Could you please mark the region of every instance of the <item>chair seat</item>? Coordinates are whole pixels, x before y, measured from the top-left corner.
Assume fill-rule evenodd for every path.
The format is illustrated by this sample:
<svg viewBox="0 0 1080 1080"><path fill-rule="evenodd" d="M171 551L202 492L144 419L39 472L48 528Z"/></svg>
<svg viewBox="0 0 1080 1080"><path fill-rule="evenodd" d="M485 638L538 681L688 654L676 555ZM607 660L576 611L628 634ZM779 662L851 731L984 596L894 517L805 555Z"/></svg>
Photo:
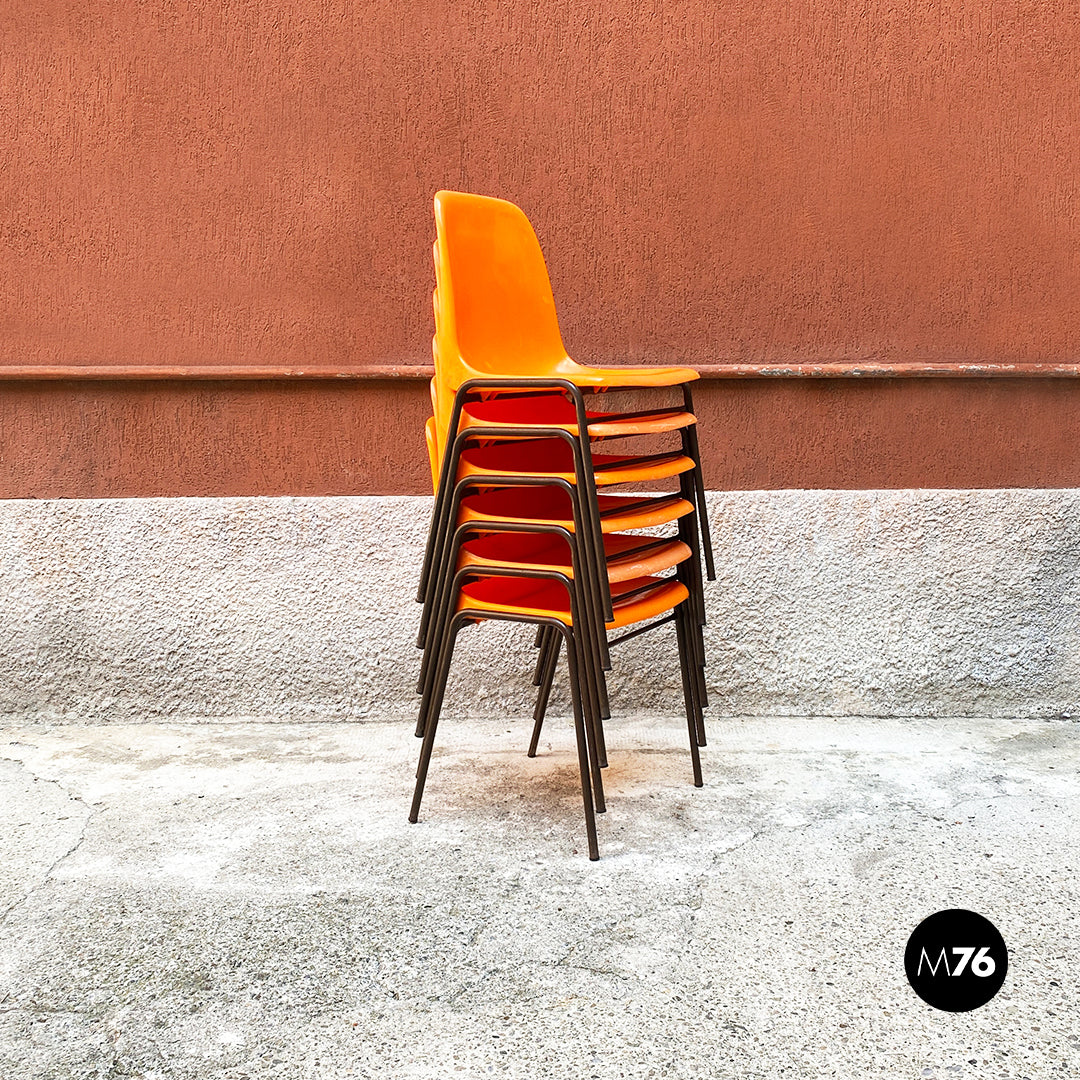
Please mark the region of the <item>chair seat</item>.
<svg viewBox="0 0 1080 1080"><path fill-rule="evenodd" d="M594 387L619 388L669 387L682 385L700 379L699 373L692 368L676 367L621 365L602 367L585 366L567 356L555 362L543 374L567 379L583 389Z"/></svg>
<svg viewBox="0 0 1080 1080"><path fill-rule="evenodd" d="M463 408L462 423L470 426L558 427L578 435L577 414L574 404L560 393L550 393L540 396L503 396L467 403ZM651 415L586 410L589 436L599 438L664 433L679 430L696 423L695 415L682 409L673 408L668 410L654 410Z"/></svg>
<svg viewBox="0 0 1080 1080"><path fill-rule="evenodd" d="M554 618L569 626L573 625L568 592L563 583L529 578L505 577L489 577L463 584L458 599L458 611L511 614L525 618ZM645 577L631 579L611 586L614 618L605 625L610 630L646 620L671 610L689 596L687 588L675 579ZM634 595L619 599L630 592Z"/></svg>
<svg viewBox="0 0 1080 1080"><path fill-rule="evenodd" d="M569 493L558 487L544 485L528 487L505 487L468 496L462 500L459 521L502 521L559 525L574 532L573 509ZM660 496L648 499L636 496L614 495L599 495L597 499L603 534L663 526L693 512L693 505L686 500L673 496Z"/></svg>
<svg viewBox="0 0 1080 1080"><path fill-rule="evenodd" d="M573 576L573 561L565 539L554 535L495 532L466 541L461 548L459 566L509 566L524 570L553 570ZM676 539L657 541L654 537L619 534L610 534L603 537L608 579L612 585L627 580L655 575L672 568L690 557L692 553L688 545Z"/></svg>
<svg viewBox="0 0 1080 1080"><path fill-rule="evenodd" d="M559 438L521 440L469 447L461 453L458 477L506 474L559 477L571 483L577 482L573 447ZM595 481L597 487L633 483L637 484L669 478L694 469L693 459L678 452L643 457L631 455L591 454Z"/></svg>

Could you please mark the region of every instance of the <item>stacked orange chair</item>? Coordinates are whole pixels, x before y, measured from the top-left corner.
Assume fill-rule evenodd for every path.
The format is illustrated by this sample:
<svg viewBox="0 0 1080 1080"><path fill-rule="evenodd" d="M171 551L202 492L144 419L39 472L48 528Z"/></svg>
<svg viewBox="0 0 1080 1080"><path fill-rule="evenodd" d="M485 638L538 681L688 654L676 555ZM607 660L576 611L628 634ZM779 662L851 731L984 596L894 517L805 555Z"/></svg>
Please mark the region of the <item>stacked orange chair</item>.
<svg viewBox="0 0 1080 1080"><path fill-rule="evenodd" d="M419 688L422 698L416 733L424 738L410 820L417 819L456 638L462 626L487 619L529 622L538 625L535 683L540 687L529 754L534 756L560 649L566 644L590 857L598 858L595 813L606 809L601 772L607 761L602 722L609 717L605 672L611 668L610 646L670 621L676 625L694 783L702 784L698 747L705 744L702 710L707 703L704 680L702 547L710 579L713 571L690 383L698 377L692 369L648 367L587 368L570 359L562 343L544 259L533 229L520 209L502 200L444 190L436 195L433 415L426 432L436 498L418 596L424 607L418 644L425 649ZM616 412L593 405L600 393L645 387L680 389L682 401L650 410ZM594 443L640 437L677 439L679 444L643 454L594 452ZM661 485L678 489L646 494L612 493L612 489Z"/></svg>

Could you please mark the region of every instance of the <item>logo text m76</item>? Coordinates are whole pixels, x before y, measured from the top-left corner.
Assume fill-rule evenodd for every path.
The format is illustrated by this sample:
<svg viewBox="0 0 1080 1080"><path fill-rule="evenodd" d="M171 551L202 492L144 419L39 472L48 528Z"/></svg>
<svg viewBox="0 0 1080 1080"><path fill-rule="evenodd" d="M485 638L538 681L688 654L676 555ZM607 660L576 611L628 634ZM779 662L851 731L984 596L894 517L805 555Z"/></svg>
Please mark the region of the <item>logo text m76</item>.
<svg viewBox="0 0 1080 1080"><path fill-rule="evenodd" d="M989 954L989 948L984 946L977 950L973 947L958 947L951 950L952 954L960 959L950 971L946 949L942 948L936 963L932 963L924 947L921 951L917 974L922 975L924 962L930 970L931 975L937 976L939 967L944 967L944 975L960 976L970 961L970 972L979 977L989 977L996 969L996 963Z"/></svg>

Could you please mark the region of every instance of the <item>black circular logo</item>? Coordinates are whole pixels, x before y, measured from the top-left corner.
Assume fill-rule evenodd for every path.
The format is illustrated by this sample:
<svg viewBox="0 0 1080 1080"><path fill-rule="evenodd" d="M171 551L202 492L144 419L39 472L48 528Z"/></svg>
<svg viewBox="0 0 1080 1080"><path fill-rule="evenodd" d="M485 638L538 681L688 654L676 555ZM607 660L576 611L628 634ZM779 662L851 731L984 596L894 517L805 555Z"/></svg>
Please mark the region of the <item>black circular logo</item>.
<svg viewBox="0 0 1080 1080"><path fill-rule="evenodd" d="M904 961L908 981L919 997L937 1009L950 1012L962 1012L979 1008L991 1000L1003 985L1008 967L1008 956L1004 940L991 922L979 914L964 909L950 909L937 912L920 923L912 933L905 950Z"/></svg>

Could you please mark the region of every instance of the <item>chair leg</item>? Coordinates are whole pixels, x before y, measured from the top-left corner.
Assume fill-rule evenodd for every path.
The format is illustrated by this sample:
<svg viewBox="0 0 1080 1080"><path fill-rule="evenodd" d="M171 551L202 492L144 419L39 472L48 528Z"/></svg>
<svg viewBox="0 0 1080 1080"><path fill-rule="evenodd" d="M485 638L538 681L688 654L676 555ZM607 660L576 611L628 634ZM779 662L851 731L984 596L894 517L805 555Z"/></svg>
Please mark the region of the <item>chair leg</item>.
<svg viewBox="0 0 1080 1080"><path fill-rule="evenodd" d="M692 560L685 560L676 570L677 577L688 590L690 597L684 603L687 608L685 619L686 644L688 649L689 674L692 679L697 703L697 741L699 746L707 745L704 723L703 710L708 703L704 671L704 644L701 620L697 614L696 595L695 591L700 581L700 577L695 578L693 567L688 565Z"/></svg>
<svg viewBox="0 0 1080 1080"><path fill-rule="evenodd" d="M608 764L602 723L605 718L598 710L594 690L589 688L590 670L592 678L603 677L594 666L595 659L584 655L578 658L578 672L584 677L585 685L582 692L583 708L590 736L590 759L595 757L598 768L606 768ZM543 674L540 693L534 711L534 725L527 757L535 757L557 666L558 655L561 639L556 636L556 644L549 656L549 663ZM598 797L597 812L604 812L602 793Z"/></svg>
<svg viewBox="0 0 1080 1080"><path fill-rule="evenodd" d="M416 597L417 603L424 602L429 585L436 539L444 511L444 502L447 496L445 486L441 484L435 495L426 545Z"/></svg>
<svg viewBox="0 0 1080 1080"><path fill-rule="evenodd" d="M582 611L598 629L591 639L591 650L597 657L596 670L600 673L612 669L606 638L601 632L611 605L610 586L607 576L607 565L602 536L594 477L591 484L583 481L575 486L577 509L575 520L575 543L578 553L575 580L582 585L581 597ZM608 717L606 687L600 674L598 680L601 711Z"/></svg>
<svg viewBox="0 0 1080 1080"><path fill-rule="evenodd" d="M445 628L433 624L423 656L419 681L417 689L421 696L421 702L414 734L418 738L423 738L437 676L439 658L445 645Z"/></svg>
<svg viewBox="0 0 1080 1080"><path fill-rule="evenodd" d="M431 563L424 593L417 643L423 650L417 692L423 694L423 688L429 677L428 666L433 655L434 641L438 633L440 597L453 573L453 562L448 560L448 548L452 538L443 534L452 530L451 518L455 513L458 503L457 495L448 494L439 504L443 507L440 519L431 526L440 530L432 545Z"/></svg>
<svg viewBox="0 0 1080 1080"><path fill-rule="evenodd" d="M450 584L448 580L436 579L432 584L433 593L429 600L431 608L418 681L417 690L421 697L421 706L414 735L421 739L425 734L423 724L428 713L440 655L446 643L447 623L446 605L449 598Z"/></svg>
<svg viewBox="0 0 1080 1080"><path fill-rule="evenodd" d="M543 722L557 665L558 656L562 641L561 635L555 632L551 635L554 639L553 645L547 652L545 665L540 684L540 691L534 712L534 726L527 756L535 758Z"/></svg>
<svg viewBox="0 0 1080 1080"><path fill-rule="evenodd" d="M577 503L573 552L574 586L578 611L575 638L580 645L580 655L590 706L587 713L590 725L596 730L595 740L601 768L607 766L606 750L601 722L611 716L604 671L610 668L604 617L604 608L609 590L606 555L596 564L591 556L590 547L579 524L590 517L584 504L587 495L579 484L574 490Z"/></svg>
<svg viewBox="0 0 1080 1080"><path fill-rule="evenodd" d="M444 492L440 487L430 527L430 533L420 588L416 599L423 605L416 643L418 648L424 648L429 634L429 626L433 613L432 608L438 589L438 577L443 552L444 534L449 525L448 518L450 504L454 501L450 492Z"/></svg>
<svg viewBox="0 0 1080 1080"><path fill-rule="evenodd" d="M675 613L679 656L692 765L694 786L699 787L703 786L699 749L700 710L691 672L693 661L688 642L688 605L685 601L678 606Z"/></svg>
<svg viewBox="0 0 1080 1080"><path fill-rule="evenodd" d="M547 663L547 656L552 640L549 628L542 624L538 626L534 646L538 651L532 682L533 685L538 687L542 685L543 673L546 669Z"/></svg>
<svg viewBox="0 0 1080 1080"><path fill-rule="evenodd" d="M430 693L435 669L445 638L446 629L450 622L450 610L453 604L453 568L456 564L460 541L456 536L445 541L443 553L448 565L435 568L435 577L431 584L432 593L429 599L430 610L417 690L426 699ZM425 713L422 707L415 733L416 737L423 737L424 732L421 726Z"/></svg>
<svg viewBox="0 0 1080 1080"><path fill-rule="evenodd" d="M575 731L585 817L589 857L594 862L599 856L593 796L594 785L600 785L599 770L590 766L586 735L586 729L578 686L577 662L574 656L574 645L571 632L568 628L563 628L561 632L566 641L574 715ZM590 770L593 775L590 784ZM599 789L602 799L602 785Z"/></svg>
<svg viewBox="0 0 1080 1080"><path fill-rule="evenodd" d="M697 510L679 520L680 538L691 548L691 571L694 584L693 594L696 613L702 625L706 624L706 616L704 604L704 584L701 572L701 552L698 535L699 530ZM693 479L684 475L680 479L680 495L690 503L695 503Z"/></svg>
<svg viewBox="0 0 1080 1080"><path fill-rule="evenodd" d="M579 649L578 658L579 677L584 681L583 707L589 729L592 733L591 744L595 745L598 764L602 769L608 765L602 721L610 716L610 711L606 709L606 688L603 670L596 647L595 632L586 619L580 624L574 630L575 643ZM598 633L604 633L602 628Z"/></svg>
<svg viewBox="0 0 1080 1080"><path fill-rule="evenodd" d="M429 715L425 716L421 712L421 720L424 730L424 737L418 766L413 800L408 820L413 824L417 821L446 685L457 634L462 624L456 619L449 628L445 648L440 656L430 703Z"/></svg>
<svg viewBox="0 0 1080 1080"><path fill-rule="evenodd" d="M696 513L691 513L678 521L678 537L691 549L691 557L680 564L679 572L682 580L690 592L690 599L694 616L701 625L706 625L703 582L701 574L699 548L697 544L697 534Z"/></svg>
<svg viewBox="0 0 1080 1080"><path fill-rule="evenodd" d="M602 781L601 770L607 763L604 751L602 726L596 706L590 661L588 656L582 654L579 639L579 632L571 628L566 634L568 663L572 693L576 693L579 708L582 714L586 735L586 743L591 774L596 813L606 813L606 804Z"/></svg>
<svg viewBox="0 0 1080 1080"><path fill-rule="evenodd" d="M610 658L607 647L606 624L602 614L602 602L599 595L600 585L594 578L590 577L581 583L582 595L579 610L582 614L582 625L585 632L586 644L595 710L601 721L609 719L611 715L605 676L605 671L611 669ZM603 737L601 728L600 739L602 765L606 766L606 754L603 749ZM607 575L606 560L599 569L599 574Z"/></svg>
<svg viewBox="0 0 1080 1080"><path fill-rule="evenodd" d="M703 662L697 662L692 667L691 674L694 679L694 683L698 705L697 716L698 745L703 747L707 745L703 711L708 705L708 700L705 676L705 666ZM686 631L687 637L696 641L698 651L704 655L704 644L701 625L688 615L686 621Z"/></svg>
<svg viewBox="0 0 1080 1080"><path fill-rule="evenodd" d="M581 516L588 532L582 538L582 549L589 548L591 556L590 560L597 575L597 585L601 593L601 609L598 614L603 621L613 616L612 601L606 575L601 582L600 574L607 565L603 541L603 533L598 504L598 492L592 462L592 441L586 428L582 431L579 424L578 444L580 451L583 472L577 485L582 495L583 510L588 511ZM605 669L610 670L610 659L607 653L605 640L602 653Z"/></svg>
<svg viewBox="0 0 1080 1080"><path fill-rule="evenodd" d="M589 745L594 745L598 763L602 769L608 766L602 723L610 717L605 681L595 637L598 631L592 626L598 609L590 604L590 598L584 594L593 584L575 575L574 586L578 591L578 610L582 631L574 636L579 646L579 671L583 677L583 699L589 703L584 710L592 736ZM534 713L534 726L528 756L535 756L556 668L561 639L558 632L542 626L550 633L551 648L537 661L540 691ZM580 560L576 559L575 563L580 569Z"/></svg>
<svg viewBox="0 0 1080 1080"><path fill-rule="evenodd" d="M697 536L696 513L679 520L679 536L691 549L692 557L683 564L687 576L683 580L689 591L695 610L694 614L699 627L698 633L693 636L692 645L696 652L698 688L703 709L709 705L703 670L706 665L703 637L699 629L706 624L704 600L704 593Z"/></svg>

